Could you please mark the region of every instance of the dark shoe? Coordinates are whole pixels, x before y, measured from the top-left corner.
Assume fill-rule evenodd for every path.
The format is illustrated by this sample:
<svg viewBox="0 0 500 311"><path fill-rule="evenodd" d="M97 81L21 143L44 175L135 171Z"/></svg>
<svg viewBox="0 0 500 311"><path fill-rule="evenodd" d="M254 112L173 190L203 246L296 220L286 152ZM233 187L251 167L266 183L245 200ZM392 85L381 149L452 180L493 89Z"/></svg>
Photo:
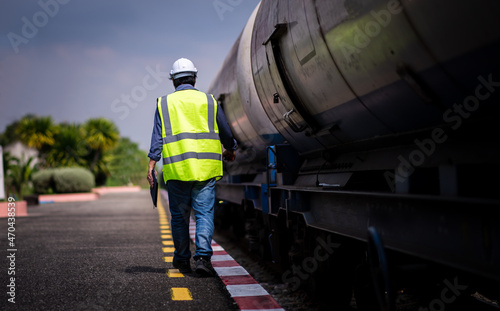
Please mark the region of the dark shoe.
<svg viewBox="0 0 500 311"><path fill-rule="evenodd" d="M191 273L192 271L189 260L173 260L173 267L179 270L180 273Z"/></svg>
<svg viewBox="0 0 500 311"><path fill-rule="evenodd" d="M210 258L206 257L199 257L195 259L196 264L196 273L202 276L211 277L216 275L216 273L210 261Z"/></svg>

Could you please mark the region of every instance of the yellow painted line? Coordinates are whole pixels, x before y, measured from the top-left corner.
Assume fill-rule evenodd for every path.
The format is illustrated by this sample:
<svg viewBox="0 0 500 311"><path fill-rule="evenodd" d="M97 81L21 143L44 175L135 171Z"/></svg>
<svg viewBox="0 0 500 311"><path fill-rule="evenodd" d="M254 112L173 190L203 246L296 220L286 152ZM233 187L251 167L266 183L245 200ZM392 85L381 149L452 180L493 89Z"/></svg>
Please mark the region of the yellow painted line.
<svg viewBox="0 0 500 311"><path fill-rule="evenodd" d="M174 247L165 247L163 248L162 248L164 253L172 253L176 250L175 249Z"/></svg>
<svg viewBox="0 0 500 311"><path fill-rule="evenodd" d="M168 263L172 263L173 261L173 256L166 256L165 258L164 256L164 261Z"/></svg>
<svg viewBox="0 0 500 311"><path fill-rule="evenodd" d="M173 246L174 244L174 242L169 240L167 241L162 241L163 245L169 246Z"/></svg>
<svg viewBox="0 0 500 311"><path fill-rule="evenodd" d="M162 211L164 211L164 208L162 204L161 195L159 190L157 196L157 201L158 209Z"/></svg>
<svg viewBox="0 0 500 311"><path fill-rule="evenodd" d="M166 235L161 235L161 239L172 239L172 235L170 234Z"/></svg>
<svg viewBox="0 0 500 311"><path fill-rule="evenodd" d="M161 224L160 229L170 229L170 226L168 225L162 225Z"/></svg>
<svg viewBox="0 0 500 311"><path fill-rule="evenodd" d="M177 269L168 269L167 272L168 277L184 277L184 275Z"/></svg>
<svg viewBox="0 0 500 311"><path fill-rule="evenodd" d="M171 231L169 230L161 230L161 233L164 234L171 234Z"/></svg>
<svg viewBox="0 0 500 311"><path fill-rule="evenodd" d="M193 299L191 293L188 288L171 288L171 294L172 300L191 300Z"/></svg>

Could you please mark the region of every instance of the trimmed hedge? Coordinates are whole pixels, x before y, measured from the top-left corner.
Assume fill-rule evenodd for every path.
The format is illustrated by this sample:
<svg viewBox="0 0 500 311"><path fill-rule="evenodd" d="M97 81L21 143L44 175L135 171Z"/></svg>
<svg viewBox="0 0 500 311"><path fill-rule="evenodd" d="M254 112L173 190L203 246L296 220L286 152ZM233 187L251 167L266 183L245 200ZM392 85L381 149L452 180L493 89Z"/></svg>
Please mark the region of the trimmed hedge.
<svg viewBox="0 0 500 311"><path fill-rule="evenodd" d="M34 192L38 194L45 194L54 192L55 187L54 183L53 176L55 169L47 169L36 172L32 176L32 181L34 189Z"/></svg>
<svg viewBox="0 0 500 311"><path fill-rule="evenodd" d="M41 171L36 174L32 177L35 192L39 194L44 194L52 192L59 193L90 192L93 187L95 187L95 179L93 174L88 169L77 167L73 167L69 168L64 168L48 169Z"/></svg>
<svg viewBox="0 0 500 311"><path fill-rule="evenodd" d="M55 189L57 193L89 192L95 187L95 179L93 174L89 170L82 168L74 167L76 168L62 168L55 170L54 175Z"/></svg>

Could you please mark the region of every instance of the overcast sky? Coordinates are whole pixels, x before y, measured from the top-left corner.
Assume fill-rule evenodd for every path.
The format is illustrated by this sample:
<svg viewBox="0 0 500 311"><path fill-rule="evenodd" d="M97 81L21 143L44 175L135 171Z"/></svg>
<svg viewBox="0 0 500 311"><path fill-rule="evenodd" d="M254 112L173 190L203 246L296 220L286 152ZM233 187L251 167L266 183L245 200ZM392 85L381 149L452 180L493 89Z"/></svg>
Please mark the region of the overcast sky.
<svg viewBox="0 0 500 311"><path fill-rule="evenodd" d="M255 0L147 0L140 1L122 0L45 0L34 1L0 0L0 133L5 130L6 125L28 113L44 116L51 116L56 123L65 121L83 123L89 118L104 117L111 119L119 128L121 135L139 143L140 148L147 151L149 147L156 98L173 91L173 86L167 76L173 62L180 57L186 57L193 61L198 70L197 88L206 91L228 53L259 1Z"/></svg>

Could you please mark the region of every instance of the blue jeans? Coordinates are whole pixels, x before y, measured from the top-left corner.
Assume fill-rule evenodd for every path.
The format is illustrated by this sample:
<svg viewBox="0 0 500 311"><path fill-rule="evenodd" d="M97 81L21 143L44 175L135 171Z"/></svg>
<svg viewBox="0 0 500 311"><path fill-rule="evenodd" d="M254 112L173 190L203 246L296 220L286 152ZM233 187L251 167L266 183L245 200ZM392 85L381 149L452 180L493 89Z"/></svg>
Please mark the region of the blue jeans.
<svg viewBox="0 0 500 311"><path fill-rule="evenodd" d="M189 219L192 206L196 221L196 237L195 239L196 249L194 257L205 256L210 258L213 253L211 244L214 228L213 220L214 216L215 190L215 177L209 180L200 182L196 181L190 182L173 180L167 181L167 187L171 217L171 228L175 249L174 256L174 260L189 260L191 257L189 227Z"/></svg>

